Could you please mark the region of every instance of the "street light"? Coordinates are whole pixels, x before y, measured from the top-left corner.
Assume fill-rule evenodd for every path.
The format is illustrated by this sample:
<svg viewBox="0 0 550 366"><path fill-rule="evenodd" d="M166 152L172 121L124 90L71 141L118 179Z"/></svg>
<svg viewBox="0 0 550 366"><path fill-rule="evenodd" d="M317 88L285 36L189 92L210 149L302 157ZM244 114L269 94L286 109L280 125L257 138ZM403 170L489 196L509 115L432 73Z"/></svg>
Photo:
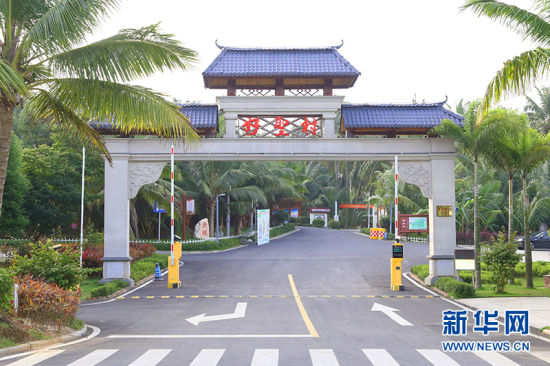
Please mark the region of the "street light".
<svg viewBox="0 0 550 366"><path fill-rule="evenodd" d="M224 194L218 194L216 197L216 241L219 242L219 213L218 198L226 195Z"/></svg>

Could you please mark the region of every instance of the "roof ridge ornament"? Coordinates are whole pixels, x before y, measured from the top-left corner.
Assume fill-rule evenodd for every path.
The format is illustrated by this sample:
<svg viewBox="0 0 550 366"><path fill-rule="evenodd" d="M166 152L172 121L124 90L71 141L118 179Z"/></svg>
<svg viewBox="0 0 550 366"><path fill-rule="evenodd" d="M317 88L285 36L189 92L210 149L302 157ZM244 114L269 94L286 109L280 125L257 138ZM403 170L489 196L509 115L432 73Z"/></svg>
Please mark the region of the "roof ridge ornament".
<svg viewBox="0 0 550 366"><path fill-rule="evenodd" d="M217 38L215 41L215 45L220 49L224 49L225 47L219 44Z"/></svg>
<svg viewBox="0 0 550 366"><path fill-rule="evenodd" d="M337 46L334 46L335 49L339 49L344 45L344 41L345 40L341 39L341 44Z"/></svg>

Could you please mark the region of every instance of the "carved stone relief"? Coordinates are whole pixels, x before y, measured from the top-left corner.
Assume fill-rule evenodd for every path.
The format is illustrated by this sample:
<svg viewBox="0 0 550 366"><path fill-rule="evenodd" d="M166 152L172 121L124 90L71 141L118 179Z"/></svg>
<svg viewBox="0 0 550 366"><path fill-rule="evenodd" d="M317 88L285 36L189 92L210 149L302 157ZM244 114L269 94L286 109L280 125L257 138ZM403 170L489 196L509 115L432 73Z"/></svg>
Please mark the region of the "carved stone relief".
<svg viewBox="0 0 550 366"><path fill-rule="evenodd" d="M415 185L419 187L422 193L426 198L430 198L432 194L431 175L431 162L419 162L399 161L398 169L398 173L401 178L406 182Z"/></svg>
<svg viewBox="0 0 550 366"><path fill-rule="evenodd" d="M140 188L144 185L152 183L158 180L167 162L129 162L128 191L128 199L133 199L137 194Z"/></svg>

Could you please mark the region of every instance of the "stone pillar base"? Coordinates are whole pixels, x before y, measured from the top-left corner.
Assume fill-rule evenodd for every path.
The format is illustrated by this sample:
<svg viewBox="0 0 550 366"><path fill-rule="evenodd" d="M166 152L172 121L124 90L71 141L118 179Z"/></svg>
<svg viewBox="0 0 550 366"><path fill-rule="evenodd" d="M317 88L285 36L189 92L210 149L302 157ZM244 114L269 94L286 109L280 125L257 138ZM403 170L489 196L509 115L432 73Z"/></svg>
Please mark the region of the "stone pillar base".
<svg viewBox="0 0 550 366"><path fill-rule="evenodd" d="M134 281L130 277L130 265L131 257L104 257L101 259L103 262L103 279L98 283L102 284L116 280L122 280L126 282L131 286L134 286Z"/></svg>
<svg viewBox="0 0 550 366"><path fill-rule="evenodd" d="M429 260L429 271L430 275L425 278L424 282L428 285L432 285L441 277L455 277L454 264L454 255L433 255L426 258Z"/></svg>

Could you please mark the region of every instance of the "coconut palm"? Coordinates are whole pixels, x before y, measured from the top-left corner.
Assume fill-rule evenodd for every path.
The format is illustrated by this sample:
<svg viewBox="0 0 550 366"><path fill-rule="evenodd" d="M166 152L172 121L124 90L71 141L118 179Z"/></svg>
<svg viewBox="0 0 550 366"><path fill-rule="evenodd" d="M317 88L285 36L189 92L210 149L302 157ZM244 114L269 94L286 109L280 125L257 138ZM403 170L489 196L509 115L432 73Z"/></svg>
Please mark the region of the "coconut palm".
<svg viewBox="0 0 550 366"><path fill-rule="evenodd" d="M498 71L487 87L485 94L482 99L477 118L478 124L489 110L491 105L495 104L504 97L511 94L524 94L532 85L535 80L550 70L550 22L550 3L546 0L533 0L534 7L533 11L526 10L516 6L493 0L467 0L461 9L470 9L479 16L484 16L500 22L523 37L534 43L537 47L512 58L504 62L504 66Z"/></svg>
<svg viewBox="0 0 550 366"><path fill-rule="evenodd" d="M184 115L180 113L178 107L164 99L163 95L146 88L127 83L163 70L187 69L196 58L195 52L183 46L169 34L161 33L157 24L138 29L126 29L111 37L85 45L86 38L119 4L120 0L0 0L0 24L1 29L0 60L0 211L9 153L14 107L24 105L25 113L33 120L39 120L57 126L59 130L75 133L100 146L109 158L101 136L87 124L90 120L108 121L113 123L124 132L147 130L160 135L191 138L196 136Z"/></svg>
<svg viewBox="0 0 550 366"><path fill-rule="evenodd" d="M527 124L527 120L525 115L512 110L502 109L498 109L489 113L483 122L487 125L495 124L499 126L497 129L499 133L486 140L482 147L482 151L484 156L491 165L505 171L508 179L508 239L512 241L513 225L513 178L520 168L517 163L515 147L503 142L513 140L518 131L524 128Z"/></svg>
<svg viewBox="0 0 550 366"><path fill-rule="evenodd" d="M430 134L449 137L453 138L465 154L470 155L473 159L473 193L474 207L473 218L475 257L475 288L481 288L480 244L480 229L478 209L478 202L479 190L478 179L479 159L483 151L484 147L498 131L495 124L491 125L483 123L479 124L476 123L476 117L479 106L479 102L469 102L465 116L463 129L448 119L443 120L441 124L430 131Z"/></svg>
<svg viewBox="0 0 550 366"><path fill-rule="evenodd" d="M539 103L530 97L526 95L527 103L524 108L524 110L529 118L532 127L537 129L542 133L550 133L550 88L548 87L541 88L543 89L536 88L539 98Z"/></svg>
<svg viewBox="0 0 550 366"><path fill-rule="evenodd" d="M527 128L520 131L517 137L516 151L517 153L517 160L520 170L523 188L523 216L524 224L525 246L526 282L526 287L533 288L532 257L530 239L529 210L530 207L527 189L527 176L550 157L550 135L543 135L531 128Z"/></svg>

